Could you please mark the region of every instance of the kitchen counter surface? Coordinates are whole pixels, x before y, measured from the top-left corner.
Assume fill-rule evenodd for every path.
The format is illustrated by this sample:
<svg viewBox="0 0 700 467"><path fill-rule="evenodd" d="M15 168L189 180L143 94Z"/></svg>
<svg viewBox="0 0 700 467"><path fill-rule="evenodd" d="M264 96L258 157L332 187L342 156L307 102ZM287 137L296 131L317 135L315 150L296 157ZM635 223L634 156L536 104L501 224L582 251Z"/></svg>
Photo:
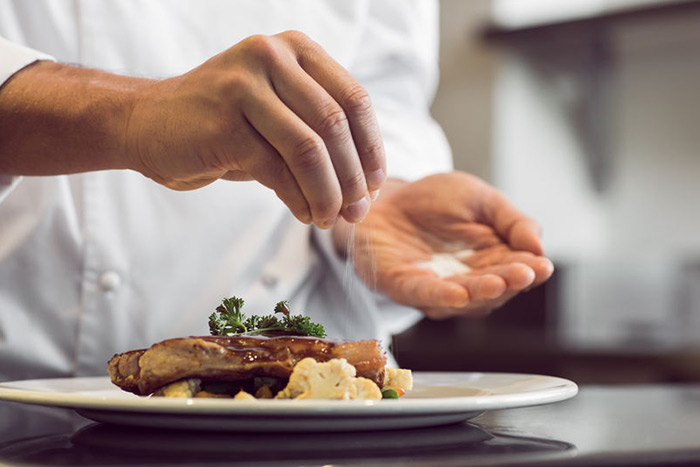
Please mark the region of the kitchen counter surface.
<svg viewBox="0 0 700 467"><path fill-rule="evenodd" d="M577 397L564 402L534 407L486 412L468 423L425 429L354 433L268 434L174 431L103 425L82 418L73 411L0 401L0 464L5 465L248 465L408 465L412 466L501 465L700 465L700 385L621 385L617 386L582 386Z"/></svg>

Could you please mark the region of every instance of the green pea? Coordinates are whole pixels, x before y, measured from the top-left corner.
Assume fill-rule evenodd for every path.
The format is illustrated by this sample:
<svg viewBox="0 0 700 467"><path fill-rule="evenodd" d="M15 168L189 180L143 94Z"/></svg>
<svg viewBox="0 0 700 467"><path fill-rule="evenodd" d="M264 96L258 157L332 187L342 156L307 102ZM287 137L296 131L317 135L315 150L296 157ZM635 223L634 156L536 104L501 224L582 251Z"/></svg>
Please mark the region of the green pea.
<svg viewBox="0 0 700 467"><path fill-rule="evenodd" d="M385 399L399 399L399 394L396 390L389 388L382 390L382 398Z"/></svg>

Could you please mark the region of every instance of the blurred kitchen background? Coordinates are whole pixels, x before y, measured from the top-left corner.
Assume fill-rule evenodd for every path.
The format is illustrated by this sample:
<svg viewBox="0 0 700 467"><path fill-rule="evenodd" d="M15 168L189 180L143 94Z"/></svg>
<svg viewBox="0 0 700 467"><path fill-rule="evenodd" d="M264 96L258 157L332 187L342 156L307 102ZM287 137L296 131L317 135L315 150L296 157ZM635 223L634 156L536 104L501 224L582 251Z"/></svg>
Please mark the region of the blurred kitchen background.
<svg viewBox="0 0 700 467"><path fill-rule="evenodd" d="M432 113L443 126L454 151L456 168L479 175L505 192L519 207L543 225L545 249L557 268L550 283L522 295L483 321L457 319L439 322L424 321L395 339L394 350L401 366L422 370L534 372L558 375L583 383L622 383L700 380L700 1L642 0L441 0L441 81Z"/></svg>

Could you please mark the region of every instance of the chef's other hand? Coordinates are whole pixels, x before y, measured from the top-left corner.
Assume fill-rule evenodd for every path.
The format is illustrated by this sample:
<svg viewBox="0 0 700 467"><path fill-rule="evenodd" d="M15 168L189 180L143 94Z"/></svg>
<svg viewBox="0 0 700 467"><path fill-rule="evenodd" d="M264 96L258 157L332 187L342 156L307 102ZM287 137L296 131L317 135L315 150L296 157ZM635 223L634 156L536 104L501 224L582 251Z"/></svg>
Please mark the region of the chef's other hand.
<svg viewBox="0 0 700 467"><path fill-rule="evenodd" d="M300 32L286 32L272 36L251 36L184 75L152 83L143 89L129 119L126 144L132 167L161 184L180 191L197 188L221 178L233 180L255 180L272 189L300 221L326 228L334 224L339 215L352 223L361 220L369 209L370 193L378 190L384 181L386 172L383 145L369 96L356 80L318 45Z"/></svg>
<svg viewBox="0 0 700 467"><path fill-rule="evenodd" d="M431 318L441 319L456 316L479 317L502 305L516 294L546 281L553 272L553 265L543 254L538 225L515 208L500 192L477 177L461 172L432 175L412 183L389 180L364 221L356 225L353 258L357 272L368 284L399 303L418 308Z"/></svg>

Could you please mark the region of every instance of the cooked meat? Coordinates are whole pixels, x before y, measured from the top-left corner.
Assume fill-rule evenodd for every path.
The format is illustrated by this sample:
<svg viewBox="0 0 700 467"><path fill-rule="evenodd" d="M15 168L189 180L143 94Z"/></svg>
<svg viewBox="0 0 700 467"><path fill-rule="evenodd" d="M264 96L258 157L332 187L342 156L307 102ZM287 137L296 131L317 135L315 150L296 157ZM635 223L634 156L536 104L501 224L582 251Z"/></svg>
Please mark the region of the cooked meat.
<svg viewBox="0 0 700 467"><path fill-rule="evenodd" d="M321 362L336 358L343 358L357 369L357 375L370 379L382 387L386 357L377 340L351 341L304 337L217 337L205 336L169 339L155 344L148 349L136 350L116 355L109 361L108 371L113 383L125 390L141 395L147 395L167 384L183 379L198 378L204 381L236 381L249 379L256 376L269 376L288 379L296 364L307 356Z"/></svg>

